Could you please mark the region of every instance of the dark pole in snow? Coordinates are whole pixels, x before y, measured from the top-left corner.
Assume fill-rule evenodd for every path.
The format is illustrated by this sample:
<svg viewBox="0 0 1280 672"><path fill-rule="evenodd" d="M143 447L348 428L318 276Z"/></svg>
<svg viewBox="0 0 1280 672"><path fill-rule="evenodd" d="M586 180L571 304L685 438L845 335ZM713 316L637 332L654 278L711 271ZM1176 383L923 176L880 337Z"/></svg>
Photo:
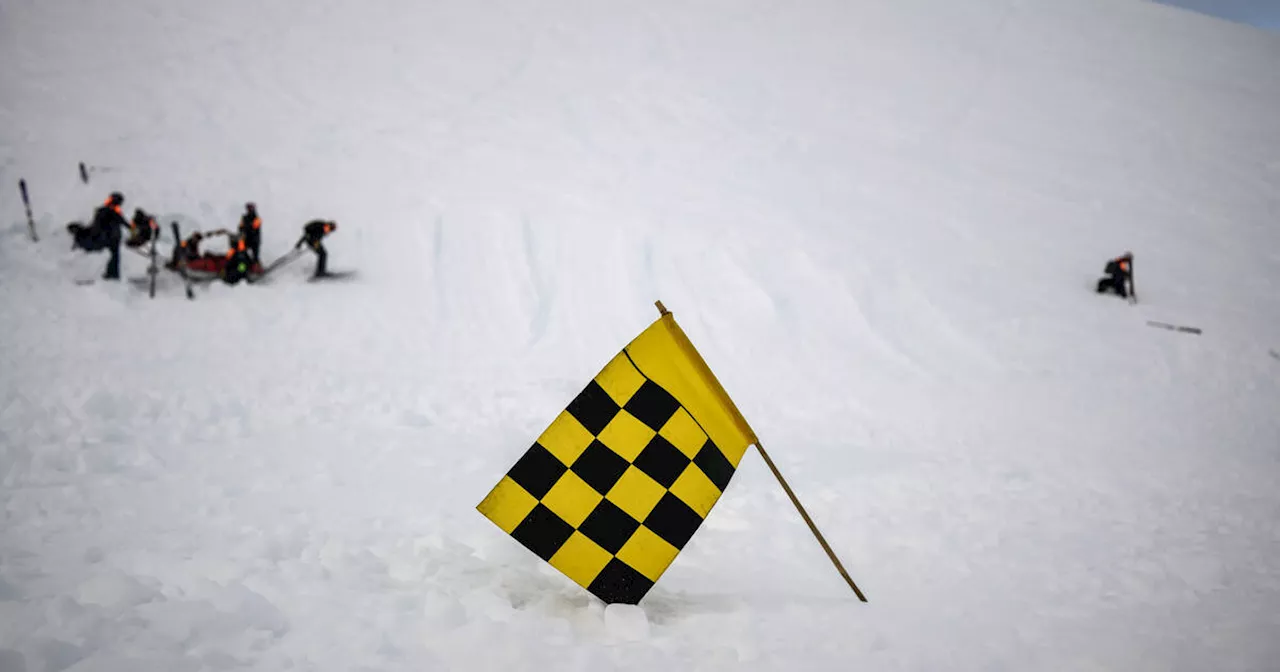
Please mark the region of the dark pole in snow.
<svg viewBox="0 0 1280 672"><path fill-rule="evenodd" d="M862 602L868 601L854 582L803 507L761 444L757 442L755 446L765 461L770 470L777 479L792 502L838 571Z"/></svg>
<svg viewBox="0 0 1280 672"><path fill-rule="evenodd" d="M1136 284L1133 261L1131 258L1129 261L1130 266L1129 273L1130 295L1130 303L1135 304L1139 301L1136 292Z"/></svg>
<svg viewBox="0 0 1280 672"><path fill-rule="evenodd" d="M840 574L852 589L861 602L867 602L866 598L857 586L804 508L761 444L757 441L755 446L793 504ZM665 316L669 313L660 300L654 302L661 315Z"/></svg>
<svg viewBox="0 0 1280 672"><path fill-rule="evenodd" d="M1168 323L1156 321L1149 321L1146 323L1150 326L1156 327L1172 331L1195 334L1201 334L1202 332L1201 328L1182 325L1176 325Z"/></svg>
<svg viewBox="0 0 1280 672"><path fill-rule="evenodd" d="M33 241L38 242L38 239L35 228L30 204L27 186L24 179L20 179L20 190L25 209L27 219L31 236Z"/></svg>

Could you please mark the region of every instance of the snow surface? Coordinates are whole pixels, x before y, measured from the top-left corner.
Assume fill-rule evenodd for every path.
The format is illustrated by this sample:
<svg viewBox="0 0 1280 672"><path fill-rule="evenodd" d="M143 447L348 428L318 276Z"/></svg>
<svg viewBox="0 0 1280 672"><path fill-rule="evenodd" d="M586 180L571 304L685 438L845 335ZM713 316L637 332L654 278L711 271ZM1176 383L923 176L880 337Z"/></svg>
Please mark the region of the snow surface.
<svg viewBox="0 0 1280 672"><path fill-rule="evenodd" d="M16 188L0 191L0 663L3 672L259 670L1276 670L1280 644L1280 360L1280 188L1280 37L1149 3L1118 0L822 0L333 2L5 0L0 18L0 176L29 181L41 242L30 242ZM757 456L750 455L706 524L639 608L604 607L483 519L473 507L591 375L656 316L655 298L671 309L727 388L871 602L855 601ZM189 302L170 274L153 301L129 283L74 285L101 273L105 256L71 252L63 224L85 219L110 190L189 229L233 226L246 199L260 205L266 257L285 252L310 217L332 217L331 267L360 270L350 283L306 284L307 258L264 286L208 286ZM1133 249L1140 304L1092 294L1104 260ZM1147 319L1201 327L1201 336L1149 328ZM145 260L125 254L125 276L142 276ZM78 160L96 167L86 187L74 173Z"/></svg>

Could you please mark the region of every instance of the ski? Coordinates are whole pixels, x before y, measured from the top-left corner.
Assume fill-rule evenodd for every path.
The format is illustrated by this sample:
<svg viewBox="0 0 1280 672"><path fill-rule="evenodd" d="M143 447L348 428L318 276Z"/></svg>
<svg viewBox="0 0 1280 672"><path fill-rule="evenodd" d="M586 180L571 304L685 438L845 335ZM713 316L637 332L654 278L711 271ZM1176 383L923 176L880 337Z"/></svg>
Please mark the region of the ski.
<svg viewBox="0 0 1280 672"><path fill-rule="evenodd" d="M78 166L80 179L85 184L89 183L89 177L90 173L101 172L108 172L117 171L118 168L107 166L101 166L87 165L83 162L79 162Z"/></svg>
<svg viewBox="0 0 1280 672"><path fill-rule="evenodd" d="M150 251L150 263L148 269L148 273L150 277L149 298L154 299L156 287L156 280L158 275L157 254L157 246L160 234L157 227L153 227L151 232L152 236Z"/></svg>
<svg viewBox="0 0 1280 672"><path fill-rule="evenodd" d="M327 272L323 275L314 275L308 279L308 282L321 282L333 280L334 281L342 280L351 278L355 276L356 272L352 270L346 271L335 271Z"/></svg>
<svg viewBox="0 0 1280 672"><path fill-rule="evenodd" d="M298 248L294 248L266 266L260 274L247 278L247 282L253 284L261 281L271 273L288 264L300 257L303 252Z"/></svg>
<svg viewBox="0 0 1280 672"><path fill-rule="evenodd" d="M1149 321L1146 323L1150 326L1178 332L1196 334L1201 334L1202 330L1197 327L1170 324L1168 323L1153 321Z"/></svg>
<svg viewBox="0 0 1280 672"><path fill-rule="evenodd" d="M174 270L183 277L186 295L189 300L194 300L194 291L193 291L190 277L186 274L186 261L180 248L182 239L180 233L179 226L177 221L171 221L171 228L175 239L174 256L173 260L174 264Z"/></svg>
<svg viewBox="0 0 1280 672"><path fill-rule="evenodd" d="M33 242L38 242L38 240L30 204L28 191L25 179L20 179L19 183L21 195L24 205L30 233Z"/></svg>

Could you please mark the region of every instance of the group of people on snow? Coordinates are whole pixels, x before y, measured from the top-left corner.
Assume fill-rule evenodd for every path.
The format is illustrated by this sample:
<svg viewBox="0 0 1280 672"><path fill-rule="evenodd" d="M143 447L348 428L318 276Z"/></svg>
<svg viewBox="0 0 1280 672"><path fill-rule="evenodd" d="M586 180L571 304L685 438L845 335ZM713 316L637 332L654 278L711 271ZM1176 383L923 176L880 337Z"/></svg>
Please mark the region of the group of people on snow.
<svg viewBox="0 0 1280 672"><path fill-rule="evenodd" d="M221 229L204 233L197 231L175 245L171 260L165 265L173 270L194 270L207 272L229 284L264 274L269 269L260 258L262 221L253 202L248 202L235 232ZM91 252L106 249L110 254L103 278L109 280L119 280L119 258L121 241L129 248L138 248L159 235L158 225L154 217L140 208L135 209L132 221L127 221L123 215L124 195L114 191L95 212L89 226L74 221L66 226L73 239L73 248ZM323 238L337 229L335 221L316 219L304 225L302 235L292 249L298 250L305 244L318 256L314 277L327 276L327 252L322 243ZM227 236L227 252L219 254L202 252L200 246L204 240L216 236ZM128 238L123 237L127 228Z"/></svg>
<svg viewBox="0 0 1280 672"><path fill-rule="evenodd" d="M168 266L172 269L193 269L212 272L225 282L232 284L267 271L260 258L262 221L253 202L248 202L235 232L221 229L205 233L197 231L175 246ZM119 250L122 239L127 247L138 248L160 234L155 218L140 208L135 209L132 221L127 221L122 213L124 197L120 192L113 192L97 210L89 227L74 221L66 227L74 240L73 247L88 251L109 250L110 255L103 277L109 280L119 280ZM1113 292L1122 298L1133 297L1133 254L1128 251L1108 261L1104 269L1105 276L1097 281L1096 290L1098 294ZM304 225L302 235L292 248L296 251L306 244L318 257L314 277L327 276L327 252L322 243L323 239L338 228L335 221L318 219ZM228 250L221 255L202 253L200 247L204 239L220 235L228 236ZM125 228L130 232L126 240L123 235Z"/></svg>

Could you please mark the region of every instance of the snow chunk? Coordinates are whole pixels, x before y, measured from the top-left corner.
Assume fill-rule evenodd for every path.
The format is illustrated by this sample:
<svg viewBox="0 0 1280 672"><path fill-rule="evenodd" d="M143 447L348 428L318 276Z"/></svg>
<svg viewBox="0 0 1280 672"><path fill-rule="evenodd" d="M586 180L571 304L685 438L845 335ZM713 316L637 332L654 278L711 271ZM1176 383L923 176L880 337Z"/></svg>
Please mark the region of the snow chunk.
<svg viewBox="0 0 1280 672"><path fill-rule="evenodd" d="M631 642L648 640L649 636L649 622L643 609L636 605L618 604L609 604L604 611L605 628L611 638L617 641L624 641Z"/></svg>

